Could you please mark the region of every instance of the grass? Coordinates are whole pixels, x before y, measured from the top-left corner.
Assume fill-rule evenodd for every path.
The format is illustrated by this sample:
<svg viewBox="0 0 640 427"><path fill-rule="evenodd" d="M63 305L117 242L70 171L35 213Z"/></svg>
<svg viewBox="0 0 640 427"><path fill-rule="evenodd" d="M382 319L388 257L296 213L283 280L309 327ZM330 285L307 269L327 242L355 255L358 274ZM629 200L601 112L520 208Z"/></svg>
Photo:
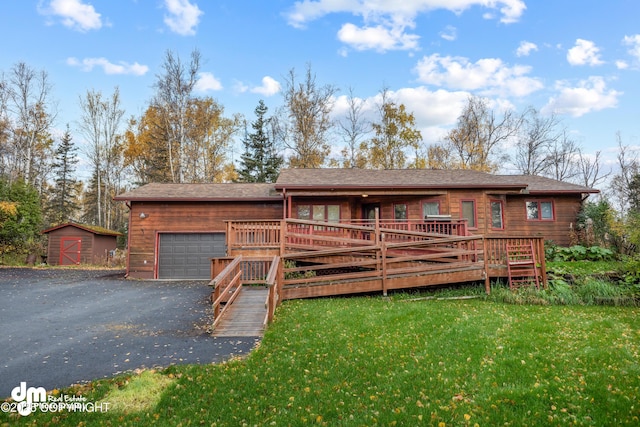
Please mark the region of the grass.
<svg viewBox="0 0 640 427"><path fill-rule="evenodd" d="M159 402L163 392L175 379L162 375L153 370L146 370L137 375L127 379L121 384L112 384L110 388L104 397L97 404L107 403L109 407L108 410L121 413L129 413L152 410Z"/></svg>
<svg viewBox="0 0 640 427"><path fill-rule="evenodd" d="M35 414L21 418L0 413L0 425L103 425L220 426L307 425L348 426L393 425L478 426L501 425L638 425L640 414L640 308L630 307L511 305L480 298L469 300L419 300L400 294L389 297L361 297L287 301L280 307L260 346L244 359L217 365L172 366L161 372L173 381L163 387L159 403L133 412ZM92 401L108 401L114 387L125 390L133 384L136 373L87 385L78 391Z"/></svg>

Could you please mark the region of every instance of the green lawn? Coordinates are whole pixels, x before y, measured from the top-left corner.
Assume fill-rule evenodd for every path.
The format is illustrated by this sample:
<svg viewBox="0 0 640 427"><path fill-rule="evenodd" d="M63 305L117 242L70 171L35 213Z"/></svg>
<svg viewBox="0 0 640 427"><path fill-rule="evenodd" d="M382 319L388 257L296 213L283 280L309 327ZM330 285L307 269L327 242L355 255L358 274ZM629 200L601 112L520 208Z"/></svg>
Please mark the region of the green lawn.
<svg viewBox="0 0 640 427"><path fill-rule="evenodd" d="M543 306L511 305L485 300L425 300L409 301L405 298L357 297L290 301L281 306L260 347L246 358L215 366L174 366L160 373L173 380L162 382L160 398L134 412L126 412L126 400L105 414L33 414L18 421L34 425L144 425L189 426L338 425L353 426L387 425L485 426L508 425L639 425L640 419L640 308L628 307ZM90 400L120 401L117 396L137 382L135 375L95 383L78 391ZM19 418L0 415L0 423L14 424Z"/></svg>

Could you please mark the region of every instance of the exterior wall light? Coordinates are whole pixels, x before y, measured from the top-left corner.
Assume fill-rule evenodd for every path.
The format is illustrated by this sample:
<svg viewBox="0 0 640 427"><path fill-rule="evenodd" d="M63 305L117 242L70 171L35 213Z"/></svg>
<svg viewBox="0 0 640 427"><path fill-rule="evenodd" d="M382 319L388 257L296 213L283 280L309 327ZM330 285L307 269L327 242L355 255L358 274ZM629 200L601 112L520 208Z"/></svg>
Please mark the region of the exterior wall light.
<svg viewBox="0 0 640 427"><path fill-rule="evenodd" d="M140 212L140 216L139 214L140 219L144 219L149 217L149 215L143 212L141 214Z"/></svg>

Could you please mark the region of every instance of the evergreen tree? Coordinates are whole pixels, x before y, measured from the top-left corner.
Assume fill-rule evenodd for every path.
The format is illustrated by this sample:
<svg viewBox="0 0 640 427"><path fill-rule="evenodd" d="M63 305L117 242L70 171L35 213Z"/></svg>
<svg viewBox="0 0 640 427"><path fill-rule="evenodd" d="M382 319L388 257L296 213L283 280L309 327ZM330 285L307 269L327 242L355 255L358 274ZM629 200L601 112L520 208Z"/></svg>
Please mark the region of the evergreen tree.
<svg viewBox="0 0 640 427"><path fill-rule="evenodd" d="M265 117L268 109L265 105L263 100L260 100L258 105L255 110L256 119L251 125L254 132L245 135L243 139L244 152L241 156L241 164L238 173L238 182L259 182L263 183L272 182L276 180L284 160L282 156L278 155L273 139L269 137L269 129L270 119Z"/></svg>
<svg viewBox="0 0 640 427"><path fill-rule="evenodd" d="M49 221L53 224L62 223L72 218L78 209L76 189L77 191L77 182L74 177L75 171L75 166L78 162L76 151L78 151L74 144L67 124L67 129L55 151L55 158L52 167L55 178L55 183L48 213Z"/></svg>

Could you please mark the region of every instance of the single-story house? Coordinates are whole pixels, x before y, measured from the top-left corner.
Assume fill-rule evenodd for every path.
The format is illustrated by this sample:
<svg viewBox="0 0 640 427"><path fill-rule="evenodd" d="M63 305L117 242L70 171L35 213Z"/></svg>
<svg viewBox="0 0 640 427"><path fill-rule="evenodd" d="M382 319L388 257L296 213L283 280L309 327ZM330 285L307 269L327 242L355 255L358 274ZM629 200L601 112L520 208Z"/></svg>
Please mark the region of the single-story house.
<svg viewBox="0 0 640 427"><path fill-rule="evenodd" d="M64 223L42 231L42 234L48 234L47 263L51 265L103 264L107 261L110 251L116 250L117 244L117 237L123 233L96 226L74 223Z"/></svg>
<svg viewBox="0 0 640 427"><path fill-rule="evenodd" d="M228 183L224 184L149 184L120 195L114 199L126 202L130 210L127 273L131 278L210 278L210 259L227 255L226 229L228 221L275 220L291 218L331 222L367 222L377 216L382 221L409 223L414 222L461 220L466 228L464 232L488 237L541 236L560 245L570 245L570 233L583 202L588 195L599 191L586 187L537 176L517 175L495 175L471 170L440 170L418 169L395 170L333 169L283 169L275 184Z"/></svg>

